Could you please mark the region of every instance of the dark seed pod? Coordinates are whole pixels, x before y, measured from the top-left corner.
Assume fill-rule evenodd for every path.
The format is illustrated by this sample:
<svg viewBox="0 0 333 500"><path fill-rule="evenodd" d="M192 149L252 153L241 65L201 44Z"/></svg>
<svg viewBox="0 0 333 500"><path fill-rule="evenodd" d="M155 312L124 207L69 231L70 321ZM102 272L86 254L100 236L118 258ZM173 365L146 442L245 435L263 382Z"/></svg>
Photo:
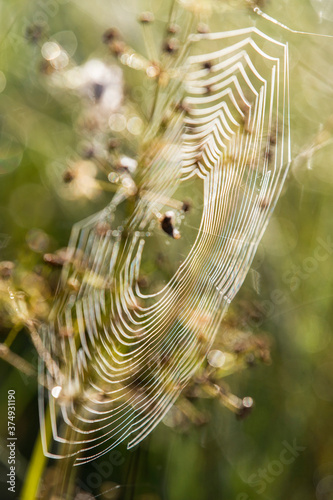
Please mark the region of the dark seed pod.
<svg viewBox="0 0 333 500"><path fill-rule="evenodd" d="M164 232L165 232L171 236L173 236L173 233L174 229L172 223L172 219L166 215L165 215L162 220L161 222L161 226Z"/></svg>
<svg viewBox="0 0 333 500"><path fill-rule="evenodd" d="M170 236L175 239L179 239L180 238L180 234L178 230L174 227L174 216L173 212L166 212L164 216L162 217L161 222L161 226L162 230Z"/></svg>

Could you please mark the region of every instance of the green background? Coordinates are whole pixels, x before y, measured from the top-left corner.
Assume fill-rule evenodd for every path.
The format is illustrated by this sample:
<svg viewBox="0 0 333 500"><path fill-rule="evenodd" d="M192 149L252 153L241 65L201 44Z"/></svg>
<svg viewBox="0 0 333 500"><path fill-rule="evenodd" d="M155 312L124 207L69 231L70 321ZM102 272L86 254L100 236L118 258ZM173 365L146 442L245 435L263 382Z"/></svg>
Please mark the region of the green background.
<svg viewBox="0 0 333 500"><path fill-rule="evenodd" d="M221 31L254 24L278 40L288 41L290 52L291 129L293 162L282 195L243 288L235 300L235 312L242 311L242 304L253 304L267 311L263 321L253 328L255 333L265 333L270 338L272 363L251 368L226 379L232 391L242 397L252 396L256 406L248 419L240 421L216 400L198 402L211 414L210 423L200 427L190 426L186 429L169 428L162 423L137 451L128 452L121 446L122 464L106 472L101 464L98 475L104 479L92 492L100 498L131 498L139 500L202 500L207 499L248 500L252 499L333 500L333 448L332 255L332 247L320 260L316 259L319 247L333 239L333 145L313 149L313 145L323 129L332 137L329 121L333 112L333 39L291 33L250 13L242 2L229 2L233 6L227 13L222 12L226 3L221 1L209 24L212 30ZM154 32L157 41L170 5L165 1L76 1L30 2L1 0L0 5L0 87L6 84L0 95L0 229L1 237L0 260L13 260L28 273L42 264L42 254L28 249L27 236L36 228L48 234L48 250L53 251L66 245L73 223L105 206L111 196L106 192L90 202L84 199L69 201L60 197L56 185L57 180L49 174L52 162L66 163L66 158L78 150L80 139L74 125L79 103L70 97L50 93L39 67L41 61L40 46L28 44L24 37L26 27L33 22L46 21L49 36L70 31L69 39L78 43L73 59L79 64L93 56L112 61L101 41L102 32L110 26L117 26L127 42L139 51L144 52L141 29L136 20L142 10L152 9L156 17ZM6 482L6 433L7 389L16 389L17 408L18 486L23 484L38 433L37 381L22 374L1 360L0 426L1 430L0 481ZM320 19L317 2L306 0L269 2L262 8L270 15L296 30L333 34L333 11L329 1L322 3L324 17ZM139 106L149 110L149 91L142 92L142 79L138 73L125 68L126 92ZM12 345L12 349L36 365L37 359L26 332L21 331ZM79 470L80 484L93 485L98 463ZM57 272L51 270L46 276L51 290L55 287ZM115 483L126 481L127 488L103 494ZM4 319L0 340L4 342L10 329ZM298 448L294 455L282 451L296 444ZM3 498L12 498L2 484ZM307 157L300 153L309 150Z"/></svg>

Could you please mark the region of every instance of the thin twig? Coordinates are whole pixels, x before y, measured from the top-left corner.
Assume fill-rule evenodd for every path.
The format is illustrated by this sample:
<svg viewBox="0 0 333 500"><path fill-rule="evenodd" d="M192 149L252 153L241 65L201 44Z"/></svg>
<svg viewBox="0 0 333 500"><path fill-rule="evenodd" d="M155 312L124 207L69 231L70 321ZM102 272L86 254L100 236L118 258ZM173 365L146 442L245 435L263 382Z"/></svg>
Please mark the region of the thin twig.
<svg viewBox="0 0 333 500"><path fill-rule="evenodd" d="M1 342L0 347L0 358L1 358L26 375L29 376L36 376L37 373L33 365L26 361L22 357L11 351L9 347Z"/></svg>

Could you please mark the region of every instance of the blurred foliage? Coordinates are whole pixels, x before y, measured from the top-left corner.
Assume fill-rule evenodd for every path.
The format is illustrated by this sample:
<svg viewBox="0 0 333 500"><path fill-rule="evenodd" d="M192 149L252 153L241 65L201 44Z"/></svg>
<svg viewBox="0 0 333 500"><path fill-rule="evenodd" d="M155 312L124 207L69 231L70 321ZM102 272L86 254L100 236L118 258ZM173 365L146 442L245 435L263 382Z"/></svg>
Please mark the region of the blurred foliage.
<svg viewBox="0 0 333 500"><path fill-rule="evenodd" d="M293 34L258 17L249 10L249 1L183 2L185 7L203 8L200 21L208 24L213 32L253 25L277 39L290 42L290 69L292 148L293 163L284 192L258 251L247 279L224 323L231 351L249 368L226 379L232 393L255 399L255 407L248 419L240 420L222 406L219 397L202 397L203 381L199 375L180 404L139 448L129 452L119 446L122 461L115 455L113 466L107 470L104 458L78 470L77 485L104 499L120 498L142 500L264 499L323 500L333 498L333 447L332 258L333 223L332 108L332 72L333 40ZM166 1L87 1L43 0L39 2L6 1L0 3L0 261L10 261L0 268L2 292L7 293L10 279L26 298L14 322L3 305L0 310L1 341L19 357L1 363L1 481L6 482L7 451L5 446L7 389L15 388L17 405L18 486L24 483L38 434L37 381L31 374L37 369L37 356L25 329L23 316L31 312L42 322L47 316L59 275L59 268L44 261L44 254L53 255L66 245L72 225L107 204L111 194L97 186L94 195L73 199L65 194L62 175L79 162L85 161L89 179L89 160L84 155L88 133L80 128L81 104L77 97L49 86L47 70L41 54L41 46L50 38L64 45L71 58L80 66L92 58L101 58L110 65L118 63L102 42L102 34L111 26L116 26L128 44L146 56L138 16L142 11L153 10L156 19L151 30L158 46L162 44L162 31L170 6ZM259 5L265 12L297 30L333 34L333 28L328 1L272 1ZM133 117L141 110L143 122L151 107L152 87L145 83L140 72L124 66L125 92L133 106ZM53 463L44 477L44 490L52 481ZM258 357L269 362L268 345L271 349L272 363L268 366L256 362ZM133 151L137 138L126 128L123 133L133 140ZM76 500L92 498L77 491ZM13 498L3 485L3 498ZM149 277L149 267L157 264L146 262L146 272ZM236 337L239 345L231 344ZM288 455L288 463L281 458Z"/></svg>

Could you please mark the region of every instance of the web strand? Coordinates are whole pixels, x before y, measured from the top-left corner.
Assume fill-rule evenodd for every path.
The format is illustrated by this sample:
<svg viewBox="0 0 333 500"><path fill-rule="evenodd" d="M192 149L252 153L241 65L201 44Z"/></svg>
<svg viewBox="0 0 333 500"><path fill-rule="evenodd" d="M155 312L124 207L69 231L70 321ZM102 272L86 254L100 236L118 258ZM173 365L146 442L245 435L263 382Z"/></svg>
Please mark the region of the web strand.
<svg viewBox="0 0 333 500"><path fill-rule="evenodd" d="M56 377L51 378L42 359L40 365L41 379L48 380L40 388L40 417L45 453L52 457L75 456L77 464L93 460L125 441L129 449L145 438L163 418L202 363L213 342L227 308L245 279L256 250L281 191L290 161L288 47L254 28L230 32L193 36L193 45L208 41L212 50L188 59L186 88L188 112L177 112L166 130L160 146L153 150L143 178L143 196L138 197L135 209L125 229L115 224L118 207L124 196L117 195L106 209L75 226L69 243L71 259L64 269L55 305L43 337L45 346L58 368ZM139 287L140 266L154 213L162 211L166 200L193 176L201 179L204 200L202 216L192 248L169 282L158 292L145 295ZM50 405L53 440L63 445L63 452L56 455L47 450L45 401ZM68 286L74 281L80 284L75 290Z"/></svg>

